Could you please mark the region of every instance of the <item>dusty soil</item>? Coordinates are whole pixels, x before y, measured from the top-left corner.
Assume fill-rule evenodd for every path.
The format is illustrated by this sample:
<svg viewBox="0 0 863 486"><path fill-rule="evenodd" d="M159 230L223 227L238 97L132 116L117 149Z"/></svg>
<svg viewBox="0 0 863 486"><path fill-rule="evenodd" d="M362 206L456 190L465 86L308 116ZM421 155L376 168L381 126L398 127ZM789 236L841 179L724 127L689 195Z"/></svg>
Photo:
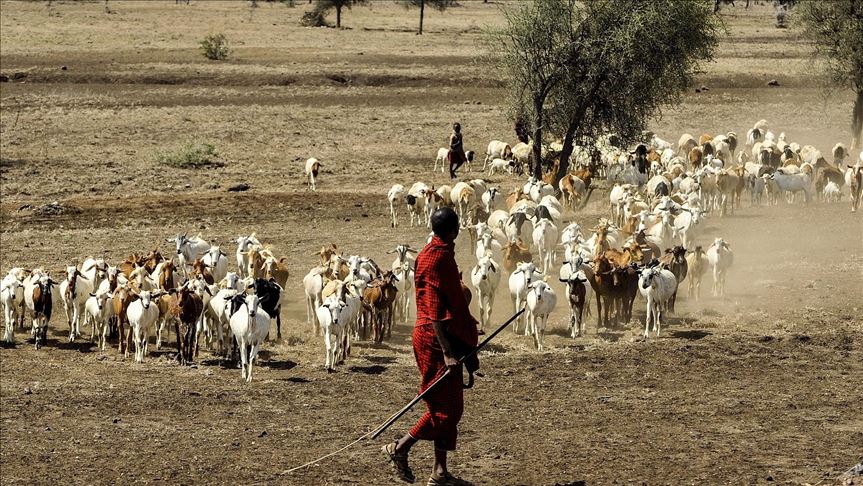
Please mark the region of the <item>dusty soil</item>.
<svg viewBox="0 0 863 486"><path fill-rule="evenodd" d="M27 74L23 80L0 84L0 268L43 266L57 275L70 260L100 253L111 261L148 248L181 231L198 232L232 250L229 239L255 231L290 263L289 303L283 313L283 341L267 344L251 386L204 350L195 367L177 367L170 349L154 352L140 366L118 358L115 347L102 355L88 343L70 343L62 310L52 320L48 346L36 352L19 330L16 345L0 348L0 482L7 484L72 482L84 484L143 483L393 484L374 443L364 442L307 470L285 475L285 470L336 449L369 430L413 396L417 379L409 342L410 323L400 323L384 346L358 342L350 359L333 375L323 371L323 344L306 323L300 280L316 259L309 254L326 242L388 264L387 250L402 242L422 246L427 229L389 226L384 194L392 183L446 183L430 166L453 118L465 125L469 148L481 150L488 139L513 139L496 86L471 63L482 26L501 22L495 6L469 2L451 13L428 12L426 36L412 34L416 14L382 1L344 13L347 30L304 29L295 25L303 9L264 4L256 11L229 3L110 2L114 14L104 14L102 4L1 2L0 72ZM483 356L484 377L470 393L458 452L451 458L453 471L477 484L815 484L828 484L863 457L863 321L860 310L863 275L863 223L844 203L745 207L729 218L710 217L699 242L725 237L736 253L726 298L709 297L710 276L702 300L684 299L659 338L639 339L645 304L639 298L633 323L622 333L597 329L591 316L587 338L569 339L563 305L552 315L546 353L536 353L528 339L506 331ZM768 8L725 10L730 35L700 80L711 90L690 96L651 125L663 138L674 142L681 133L744 131L761 117L794 140L828 151L837 140L846 142L850 97L842 92L823 98L805 46L792 31L772 29ZM155 154L190 139L212 141L220 150L226 167L195 170L170 169L155 163ZM224 31L236 48L231 61L205 63L196 50L196 40L213 31ZM587 227L608 213L602 187L583 211L565 216ZM326 164L317 194L305 192L301 162L312 155ZM512 310L502 284L493 318L504 320ZM431 448L423 443L412 458L421 479ZM463 269L473 264L466 237L458 240L458 259ZM57 213L20 209L56 201L68 210ZM225 188L243 180L253 187L247 193L227 193ZM385 436L401 433L419 414L417 409ZM489 180L507 190L519 182L497 175ZM781 87L765 87L775 77Z"/></svg>

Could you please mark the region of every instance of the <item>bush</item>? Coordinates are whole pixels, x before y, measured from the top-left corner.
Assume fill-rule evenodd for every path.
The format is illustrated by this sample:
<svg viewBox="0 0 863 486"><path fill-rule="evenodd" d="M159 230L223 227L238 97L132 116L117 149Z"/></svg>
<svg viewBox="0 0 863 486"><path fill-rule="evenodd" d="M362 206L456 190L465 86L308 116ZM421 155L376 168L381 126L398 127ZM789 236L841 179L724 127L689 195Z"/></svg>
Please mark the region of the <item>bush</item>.
<svg viewBox="0 0 863 486"><path fill-rule="evenodd" d="M157 163L179 168L223 167L224 163L218 159L218 151L214 145L206 142L188 142L172 152L164 152L157 155Z"/></svg>
<svg viewBox="0 0 863 486"><path fill-rule="evenodd" d="M325 18L325 10L315 9L314 10L303 13L302 17L300 21L300 25L306 27L320 27L329 26Z"/></svg>
<svg viewBox="0 0 863 486"><path fill-rule="evenodd" d="M225 35L221 33L217 34L211 34L205 37L200 43L200 47L204 56L212 60L223 60L227 58L230 50Z"/></svg>

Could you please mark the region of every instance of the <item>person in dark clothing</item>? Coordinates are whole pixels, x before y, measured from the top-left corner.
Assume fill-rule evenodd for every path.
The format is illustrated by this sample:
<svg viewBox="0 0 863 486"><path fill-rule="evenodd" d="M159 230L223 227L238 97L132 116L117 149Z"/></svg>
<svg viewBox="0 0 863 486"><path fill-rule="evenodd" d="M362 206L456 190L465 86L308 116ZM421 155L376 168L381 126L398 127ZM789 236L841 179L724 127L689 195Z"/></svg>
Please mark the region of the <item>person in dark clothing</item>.
<svg viewBox="0 0 863 486"><path fill-rule="evenodd" d="M452 179L456 179L456 172L467 160L464 149L460 124L457 122L453 124L453 132L450 137L450 149L448 155L450 175Z"/></svg>

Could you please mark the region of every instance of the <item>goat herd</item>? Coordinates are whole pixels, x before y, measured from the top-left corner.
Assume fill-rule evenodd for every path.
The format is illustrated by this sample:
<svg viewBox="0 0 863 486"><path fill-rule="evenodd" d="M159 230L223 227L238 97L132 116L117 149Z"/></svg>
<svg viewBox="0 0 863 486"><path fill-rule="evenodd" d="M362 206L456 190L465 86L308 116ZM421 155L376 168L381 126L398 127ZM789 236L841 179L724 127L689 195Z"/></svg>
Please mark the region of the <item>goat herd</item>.
<svg viewBox="0 0 863 486"><path fill-rule="evenodd" d="M809 204L812 191L827 201L838 201L847 185L853 213L858 208L863 184L863 152L853 165L844 163L849 151L837 143L831 165L816 148L787 142L784 132L775 138L763 119L747 132L746 148L738 151L736 134L681 136L676 149L651 133L631 151L617 147L613 136L599 138L593 147L574 147L570 162L571 171L552 187L559 162L559 143L541 147L550 166L541 180L530 177L525 184L505 193L482 178L435 188L418 181L408 189L397 183L387 193L392 227L398 226L400 208L406 207L410 225L428 226L431 213L441 206L453 206L470 238L476 263L468 273L478 303L480 327L488 325L503 271L509 272L508 286L514 310L525 306L528 312L512 325L532 337L536 348L542 350L544 332L558 299L549 279L556 268L570 312L569 329L572 337L585 335L585 316L595 298L598 327L611 328L629 322L638 293L646 299L645 339L651 328L658 336L665 312L673 312L680 284L688 278L688 296L699 299L702 276L710 269L713 279L712 295L722 297L734 254L728 242L718 236L705 248L698 244L703 219L713 210L724 216L741 205L742 192L749 191L751 205L776 204L783 198L792 203L799 192ZM275 320L277 337L281 337L281 309L289 274L287 264L253 234L235 240L237 272L228 272L228 254L200 237L181 234L170 240L176 248L175 258L165 259L156 248L144 255L132 254L114 267L102 259L88 258L80 265L67 266L65 279L58 284L44 269L11 268L1 282L0 294L5 320L4 342L14 342L14 328L24 328L25 315L31 318L31 334L37 349L45 343L57 285L69 328L69 341L75 341L89 325L91 339L104 352L108 338L116 337L119 353L126 357L134 344L136 363L145 360L151 331L159 349L166 329L174 328L180 364L194 360L202 341L216 355L238 360L243 380L251 381L253 363ZM351 341L370 338L379 343L391 335L393 321L407 322L412 305L415 249L402 243L389 252L396 255L390 268L384 271L370 258L357 255L345 256L334 243L316 253L321 261L302 278L309 325L324 337L326 370L330 371L350 354ZM532 142L514 145L494 140L488 147L481 172L532 173ZM574 211L585 204L600 177L614 183L609 194L610 216L599 220L588 239L577 222L563 220L564 210ZM311 158L305 165L310 189L315 190L321 162ZM445 159L447 149L440 149L435 165Z"/></svg>

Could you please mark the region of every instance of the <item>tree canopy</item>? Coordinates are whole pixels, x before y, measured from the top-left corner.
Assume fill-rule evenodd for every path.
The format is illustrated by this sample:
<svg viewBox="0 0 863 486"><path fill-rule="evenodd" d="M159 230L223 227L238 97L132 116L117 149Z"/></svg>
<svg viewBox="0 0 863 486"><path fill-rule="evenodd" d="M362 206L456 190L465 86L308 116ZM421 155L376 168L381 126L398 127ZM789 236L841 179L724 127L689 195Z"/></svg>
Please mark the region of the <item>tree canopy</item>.
<svg viewBox="0 0 863 486"><path fill-rule="evenodd" d="M508 105L511 117L525 119L531 126L534 143L533 152L534 160L540 161L542 140L553 135L564 139L557 179L566 173L574 144L583 144L604 134L615 132L624 143L638 138L650 118L660 114L663 106L679 102L683 91L691 86L701 63L712 59L722 28L709 2L702 0L669 0L665 2L645 2L638 0L535 0L504 11L506 26L501 29L489 31L485 39L495 75L503 75L509 89ZM533 169L537 178L541 174L538 162Z"/></svg>
<svg viewBox="0 0 863 486"><path fill-rule="evenodd" d="M860 148L863 135L863 0L834 0L824 1L799 2L794 15L802 27L805 37L812 41L815 49L815 56L819 66L824 68L828 76L827 81L831 86L843 88L850 88L855 91L856 95L851 127L852 131L852 149Z"/></svg>

